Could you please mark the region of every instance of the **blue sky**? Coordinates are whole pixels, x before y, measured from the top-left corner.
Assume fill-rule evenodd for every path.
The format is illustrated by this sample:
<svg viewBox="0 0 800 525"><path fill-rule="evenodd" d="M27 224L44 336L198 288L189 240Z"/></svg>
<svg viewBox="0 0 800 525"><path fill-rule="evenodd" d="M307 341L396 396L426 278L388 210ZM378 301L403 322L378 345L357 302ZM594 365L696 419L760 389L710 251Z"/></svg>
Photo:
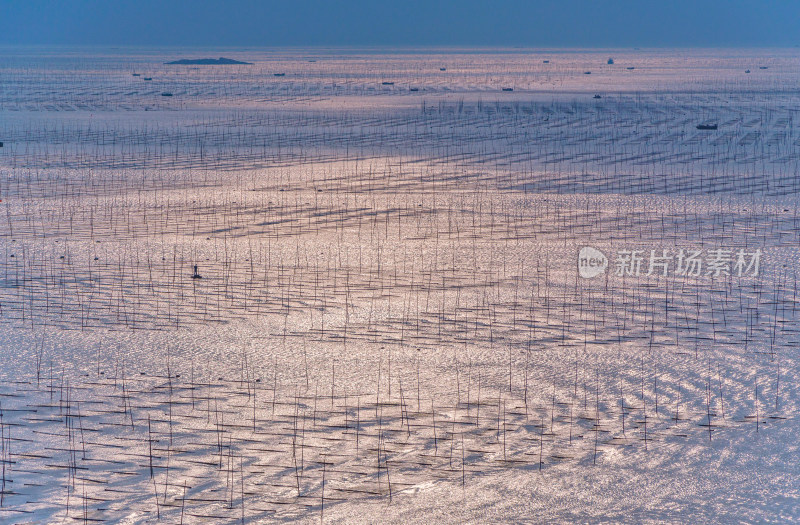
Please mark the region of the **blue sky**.
<svg viewBox="0 0 800 525"><path fill-rule="evenodd" d="M661 1L637 0L551 0L441 1L429 0L355 1L185 0L85 0L63 1L41 0L0 0L0 44L132 46L511 46L540 47L701 47L774 46L791 47L800 45L800 0L665 0Z"/></svg>

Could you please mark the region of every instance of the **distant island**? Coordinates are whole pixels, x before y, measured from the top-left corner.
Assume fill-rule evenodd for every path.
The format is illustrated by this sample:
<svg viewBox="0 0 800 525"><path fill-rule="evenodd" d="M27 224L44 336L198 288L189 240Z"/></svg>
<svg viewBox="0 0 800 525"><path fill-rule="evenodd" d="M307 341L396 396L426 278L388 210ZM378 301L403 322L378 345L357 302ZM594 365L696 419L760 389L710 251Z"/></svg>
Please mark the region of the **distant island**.
<svg viewBox="0 0 800 525"><path fill-rule="evenodd" d="M252 63L221 57L217 59L210 58L192 59L182 59L164 63L170 65L252 65Z"/></svg>

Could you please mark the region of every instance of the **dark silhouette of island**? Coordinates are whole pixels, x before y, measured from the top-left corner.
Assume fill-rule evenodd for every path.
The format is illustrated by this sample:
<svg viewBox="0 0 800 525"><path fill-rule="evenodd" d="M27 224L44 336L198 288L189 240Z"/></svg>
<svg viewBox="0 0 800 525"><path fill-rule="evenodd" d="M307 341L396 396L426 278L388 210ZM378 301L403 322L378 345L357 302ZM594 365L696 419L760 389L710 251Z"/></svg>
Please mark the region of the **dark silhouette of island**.
<svg viewBox="0 0 800 525"><path fill-rule="evenodd" d="M210 58L190 59L182 59L164 63L170 65L252 65L252 63L221 57L217 59Z"/></svg>

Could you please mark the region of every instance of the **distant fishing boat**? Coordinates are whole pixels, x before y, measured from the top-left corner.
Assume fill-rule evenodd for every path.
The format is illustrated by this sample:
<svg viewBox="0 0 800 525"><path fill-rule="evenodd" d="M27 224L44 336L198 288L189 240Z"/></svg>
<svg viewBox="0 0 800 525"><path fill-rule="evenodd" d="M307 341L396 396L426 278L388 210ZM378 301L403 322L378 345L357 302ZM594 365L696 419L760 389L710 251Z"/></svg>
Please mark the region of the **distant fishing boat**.
<svg viewBox="0 0 800 525"><path fill-rule="evenodd" d="M586 75L590 75L591 73L591 71L585 71L584 74Z"/></svg>
<svg viewBox="0 0 800 525"><path fill-rule="evenodd" d="M382 82L382 85L389 86L394 85L394 82Z"/></svg>
<svg viewBox="0 0 800 525"><path fill-rule="evenodd" d="M700 124L696 126L696 129L701 130L717 130L719 125L715 124Z"/></svg>
<svg viewBox="0 0 800 525"><path fill-rule="evenodd" d="M627 67L626 69L630 70L634 70L636 68L632 66Z"/></svg>
<svg viewBox="0 0 800 525"><path fill-rule="evenodd" d="M141 76L140 75L139 73L133 73L132 76L137 77Z"/></svg>
<svg viewBox="0 0 800 525"><path fill-rule="evenodd" d="M598 94L597 94L592 97L595 99L601 99L602 97Z"/></svg>
<svg viewBox="0 0 800 525"><path fill-rule="evenodd" d="M513 88L502 88L502 91L510 92L513 91Z"/></svg>
<svg viewBox="0 0 800 525"><path fill-rule="evenodd" d="M162 94L161 95L165 97L171 97L174 95L170 92L162 92Z"/></svg>
<svg viewBox="0 0 800 525"><path fill-rule="evenodd" d="M543 60L544 65L545 64L549 64L551 62L548 60Z"/></svg>
<svg viewBox="0 0 800 525"><path fill-rule="evenodd" d="M410 89L409 87L409 91L415 92L419 91L419 89L415 87L411 87Z"/></svg>
<svg viewBox="0 0 800 525"><path fill-rule="evenodd" d="M285 73L274 73L274 76L277 77L281 77L285 76Z"/></svg>
<svg viewBox="0 0 800 525"><path fill-rule="evenodd" d="M613 58L609 58L607 62L608 65L613 65L614 63L614 62Z"/></svg>
<svg viewBox="0 0 800 525"><path fill-rule="evenodd" d="M147 81L151 81L153 79L150 77L144 77L143 80Z"/></svg>
<svg viewBox="0 0 800 525"><path fill-rule="evenodd" d="M446 68L442 67L441 69L440 67L440 71L446 71Z"/></svg>

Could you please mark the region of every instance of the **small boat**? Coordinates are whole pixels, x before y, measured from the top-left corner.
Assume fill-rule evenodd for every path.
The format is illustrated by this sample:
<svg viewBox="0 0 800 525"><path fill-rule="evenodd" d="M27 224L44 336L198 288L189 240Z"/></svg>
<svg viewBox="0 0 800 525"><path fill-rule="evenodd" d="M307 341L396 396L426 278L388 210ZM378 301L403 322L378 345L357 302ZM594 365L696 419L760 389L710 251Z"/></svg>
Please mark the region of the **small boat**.
<svg viewBox="0 0 800 525"><path fill-rule="evenodd" d="M438 70L442 71L446 71L446 68L441 68Z"/></svg>
<svg viewBox="0 0 800 525"><path fill-rule="evenodd" d="M768 66L759 66L759 69L764 70L768 69Z"/></svg>
<svg viewBox="0 0 800 525"><path fill-rule="evenodd" d="M614 62L613 58L609 58L607 62L608 65L613 65L614 63Z"/></svg>
<svg viewBox="0 0 800 525"><path fill-rule="evenodd" d="M162 92L161 95L165 97L171 97L174 95L170 92Z"/></svg>
<svg viewBox="0 0 800 525"><path fill-rule="evenodd" d="M147 81L151 81L153 79L150 77L144 77L143 80Z"/></svg>
<svg viewBox="0 0 800 525"><path fill-rule="evenodd" d="M751 72L748 68L746 71L745 69L745 73L748 74Z"/></svg>
<svg viewBox="0 0 800 525"><path fill-rule="evenodd" d="M513 88L502 88L502 91L509 92L513 91Z"/></svg>
<svg viewBox="0 0 800 525"><path fill-rule="evenodd" d="M140 75L139 73L133 73L132 76L137 77L141 76Z"/></svg>
<svg viewBox="0 0 800 525"><path fill-rule="evenodd" d="M701 130L717 130L719 125L715 124L700 124L696 126L696 129Z"/></svg>
<svg viewBox="0 0 800 525"><path fill-rule="evenodd" d="M636 68L632 66L625 68L628 70L633 70Z"/></svg>
<svg viewBox="0 0 800 525"><path fill-rule="evenodd" d="M420 91L419 90L419 88L413 87L409 88L409 91L414 92Z"/></svg>
<svg viewBox="0 0 800 525"><path fill-rule="evenodd" d="M285 73L274 73L274 76L277 77L284 77L285 75Z"/></svg>
<svg viewBox="0 0 800 525"><path fill-rule="evenodd" d="M597 94L592 97L595 99L601 99L602 97L598 94Z"/></svg>
<svg viewBox="0 0 800 525"><path fill-rule="evenodd" d="M584 74L586 75L590 75L591 73L591 71L585 71Z"/></svg>
<svg viewBox="0 0 800 525"><path fill-rule="evenodd" d="M549 64L551 62L548 60L543 60L544 65L545 64Z"/></svg>
<svg viewBox="0 0 800 525"><path fill-rule="evenodd" d="M394 84L394 82L382 82L382 85L389 86L395 85Z"/></svg>

